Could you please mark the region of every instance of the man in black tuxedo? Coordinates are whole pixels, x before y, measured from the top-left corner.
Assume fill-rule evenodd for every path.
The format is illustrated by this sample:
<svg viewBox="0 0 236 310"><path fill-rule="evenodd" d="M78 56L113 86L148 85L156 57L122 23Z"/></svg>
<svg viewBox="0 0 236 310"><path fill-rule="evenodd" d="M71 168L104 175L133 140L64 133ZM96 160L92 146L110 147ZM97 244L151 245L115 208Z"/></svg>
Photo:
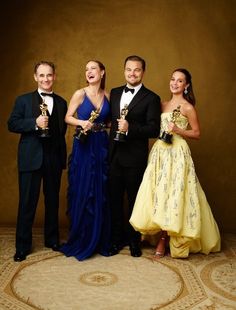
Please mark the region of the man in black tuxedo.
<svg viewBox="0 0 236 310"><path fill-rule="evenodd" d="M41 180L43 180L43 188L45 207L44 240L45 246L51 248L55 251L59 249L59 235L58 220L59 194L62 171L66 166L66 144L65 140L66 126L64 119L67 109L67 103L63 98L52 92L52 89L55 78L55 67L53 63L46 61L41 61L35 65L34 72L34 78L38 85L38 89L36 91L19 96L15 101L15 105L8 121L8 127L9 131L21 134L18 149L18 161L19 201L16 234L16 252L14 256L15 261L23 261L31 251L32 241L32 227L40 192Z"/></svg>
<svg viewBox="0 0 236 310"><path fill-rule="evenodd" d="M127 84L111 90L110 101L111 106L112 122L110 134L110 162L109 185L110 189L111 223L111 230L112 240L109 255L115 255L122 249L124 245L129 244L131 256L138 257L142 255L140 247L140 233L135 231L128 221L131 215L135 200L147 163L149 138L154 138L158 136L160 128L160 100L159 96L145 87L142 83L143 76L145 71L145 62L141 57L133 55L126 58L124 66L124 73ZM125 193L127 194L128 206L128 210L124 211L124 199ZM124 111L126 106L128 111Z"/></svg>

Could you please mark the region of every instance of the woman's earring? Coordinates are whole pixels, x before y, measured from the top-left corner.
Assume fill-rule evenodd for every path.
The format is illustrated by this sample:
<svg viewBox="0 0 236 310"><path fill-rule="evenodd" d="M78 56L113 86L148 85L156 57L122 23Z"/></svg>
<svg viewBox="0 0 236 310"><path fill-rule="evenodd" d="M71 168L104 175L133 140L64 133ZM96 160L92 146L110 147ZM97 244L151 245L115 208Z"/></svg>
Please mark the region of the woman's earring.
<svg viewBox="0 0 236 310"><path fill-rule="evenodd" d="M184 90L184 94L187 95L188 93L188 91L186 87Z"/></svg>

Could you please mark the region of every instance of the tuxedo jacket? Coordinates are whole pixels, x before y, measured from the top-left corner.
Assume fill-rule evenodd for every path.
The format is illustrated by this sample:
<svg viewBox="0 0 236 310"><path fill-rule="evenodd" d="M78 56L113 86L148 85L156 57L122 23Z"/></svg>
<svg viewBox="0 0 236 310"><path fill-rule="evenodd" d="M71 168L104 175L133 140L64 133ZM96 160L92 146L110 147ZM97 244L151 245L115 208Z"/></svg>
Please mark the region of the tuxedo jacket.
<svg viewBox="0 0 236 310"><path fill-rule="evenodd" d="M114 141L114 138L118 129L118 124L117 119L120 118L120 102L122 93L125 86L118 87L111 90L110 98L111 112L111 117L112 123L110 133L110 140L109 153L110 163L115 156L121 165L129 167L142 166L146 166L147 162L149 147L149 138L154 138L159 135L160 127L160 116L161 112L160 103L160 97L156 94L142 85L141 89L137 93L133 98L128 107L128 113L125 118L129 124L128 133L126 137L126 142L120 142Z"/></svg>
<svg viewBox="0 0 236 310"><path fill-rule="evenodd" d="M8 127L9 131L21 134L21 135L18 147L18 167L19 171L31 171L39 169L41 167L43 159L43 152L42 139L48 139L46 138L40 138L36 129L36 118L41 114L40 105L42 103L42 99L37 91L36 91L19 96L16 100L14 107L8 121ZM54 108L56 104L58 118L59 130L58 142L59 148L58 156L60 157L62 168L66 168L66 148L65 135L67 126L64 120L67 109L67 103L63 98L56 94L54 94Z"/></svg>

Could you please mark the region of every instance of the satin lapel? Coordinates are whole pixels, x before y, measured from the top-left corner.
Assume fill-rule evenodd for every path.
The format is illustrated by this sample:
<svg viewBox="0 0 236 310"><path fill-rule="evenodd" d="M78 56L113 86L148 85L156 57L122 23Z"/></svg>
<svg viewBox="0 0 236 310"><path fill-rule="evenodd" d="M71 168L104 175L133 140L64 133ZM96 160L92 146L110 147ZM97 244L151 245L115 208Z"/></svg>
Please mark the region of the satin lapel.
<svg viewBox="0 0 236 310"><path fill-rule="evenodd" d="M58 119L60 132L63 132L64 124L64 119L65 115L64 114L64 110L62 109L63 105L61 105L58 98L56 94L55 94L53 98L54 98L54 107L57 108L58 115Z"/></svg>
<svg viewBox="0 0 236 310"><path fill-rule="evenodd" d="M132 110L136 105L140 103L141 100L145 97L147 93L147 90L143 85L140 90L138 92L134 97L130 103L128 107L128 111Z"/></svg>
<svg viewBox="0 0 236 310"><path fill-rule="evenodd" d="M114 104L114 112L116 117L119 118L120 116L120 102L123 90L122 86L117 92L116 96L114 97L114 101L113 106Z"/></svg>
<svg viewBox="0 0 236 310"><path fill-rule="evenodd" d="M37 118L41 113L41 111L39 105L41 104L42 100L38 92L39 91L35 91L34 93L33 91L32 98L32 116Z"/></svg>

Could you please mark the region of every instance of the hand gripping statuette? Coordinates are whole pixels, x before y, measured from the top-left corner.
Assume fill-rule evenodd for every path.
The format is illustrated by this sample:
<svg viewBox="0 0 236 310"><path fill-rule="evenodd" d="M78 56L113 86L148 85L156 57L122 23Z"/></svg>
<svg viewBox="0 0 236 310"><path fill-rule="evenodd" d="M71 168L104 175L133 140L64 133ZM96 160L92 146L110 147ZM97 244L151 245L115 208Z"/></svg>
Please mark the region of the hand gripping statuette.
<svg viewBox="0 0 236 310"><path fill-rule="evenodd" d="M76 129L76 133L75 131L74 137L79 140L83 143L87 140L88 134L90 133L90 129L89 131L85 131L82 127L83 126L77 126ZM88 120L89 121L92 123L94 122L97 117L98 119L98 117L100 113L98 109L92 111Z"/></svg>
<svg viewBox="0 0 236 310"><path fill-rule="evenodd" d="M42 127L44 128L39 128L39 137L43 138L48 137L50 137L49 130L49 128L47 127ZM40 105L41 115L43 116L47 116L48 107L46 103L45 104L44 99Z"/></svg>
<svg viewBox="0 0 236 310"><path fill-rule="evenodd" d="M126 132L118 130L117 132L116 130L116 134L114 140L118 142L125 142L126 140ZM126 104L125 103L124 108L121 109L120 117L121 119L125 119L126 115L127 117L128 111L128 105Z"/></svg>
<svg viewBox="0 0 236 310"><path fill-rule="evenodd" d="M172 144L172 140L173 134L169 131L163 131L159 138L161 140L169 144ZM177 108L173 110L171 115L171 119L170 121L174 123L175 123L178 118L180 115L180 106L177 107Z"/></svg>

